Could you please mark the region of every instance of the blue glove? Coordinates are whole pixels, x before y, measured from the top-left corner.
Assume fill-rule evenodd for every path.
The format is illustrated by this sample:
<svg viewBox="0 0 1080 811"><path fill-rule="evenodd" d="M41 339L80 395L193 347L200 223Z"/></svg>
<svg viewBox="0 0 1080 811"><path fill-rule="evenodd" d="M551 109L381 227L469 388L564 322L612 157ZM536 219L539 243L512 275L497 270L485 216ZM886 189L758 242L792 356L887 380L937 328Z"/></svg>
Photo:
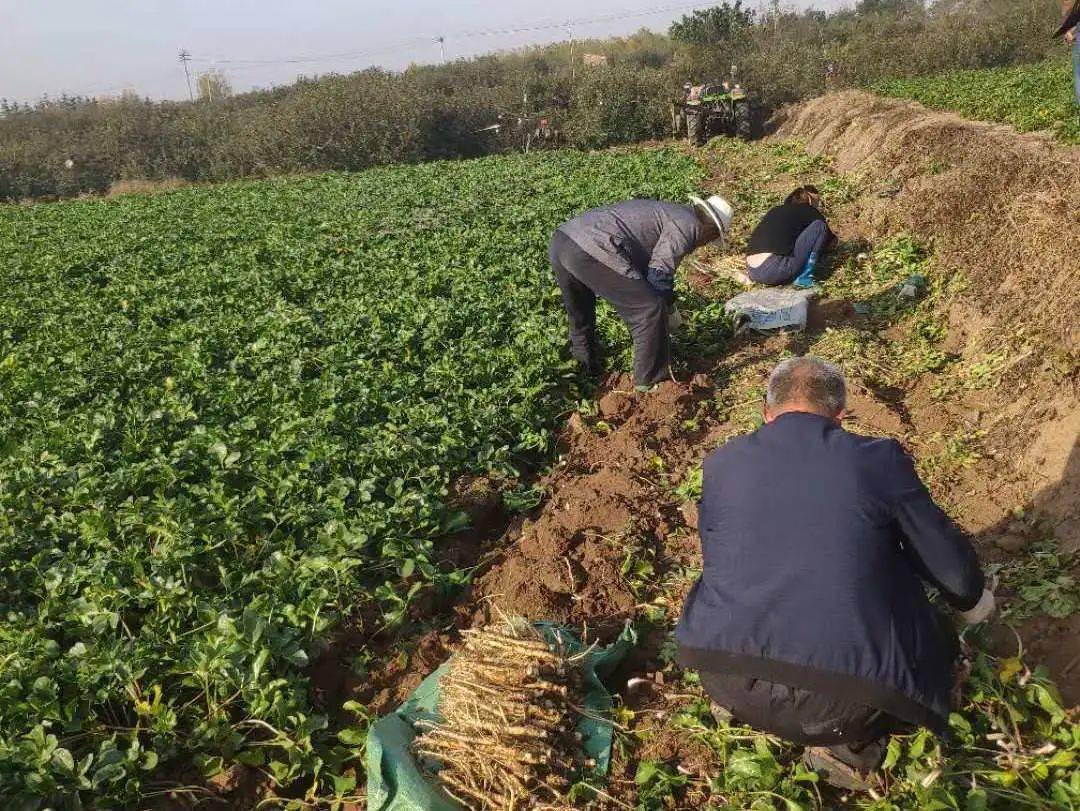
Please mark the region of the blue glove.
<svg viewBox="0 0 1080 811"><path fill-rule="evenodd" d="M669 304L673 302L674 298L674 275L659 269L649 267L646 278L648 283L659 296L664 299Z"/></svg>

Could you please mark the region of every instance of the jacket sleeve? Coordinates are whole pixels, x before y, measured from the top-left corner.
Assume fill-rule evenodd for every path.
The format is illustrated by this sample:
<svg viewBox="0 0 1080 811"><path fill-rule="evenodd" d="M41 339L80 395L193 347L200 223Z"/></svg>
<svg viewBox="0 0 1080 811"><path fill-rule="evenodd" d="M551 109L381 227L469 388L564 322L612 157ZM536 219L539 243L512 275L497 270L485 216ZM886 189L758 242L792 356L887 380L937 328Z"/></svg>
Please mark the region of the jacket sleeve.
<svg viewBox="0 0 1080 811"><path fill-rule="evenodd" d="M694 235L680 228L675 222L669 221L664 224L662 232L653 249L648 266L670 276L674 275L681 260L695 249Z"/></svg>
<svg viewBox="0 0 1080 811"><path fill-rule="evenodd" d="M937 588L952 607L961 611L969 610L978 602L984 587L984 577L975 551L967 535L936 505L926 487L919 478L911 459L897 442L893 441L890 477L892 484L892 507L893 515L903 534L904 550L921 576Z"/></svg>

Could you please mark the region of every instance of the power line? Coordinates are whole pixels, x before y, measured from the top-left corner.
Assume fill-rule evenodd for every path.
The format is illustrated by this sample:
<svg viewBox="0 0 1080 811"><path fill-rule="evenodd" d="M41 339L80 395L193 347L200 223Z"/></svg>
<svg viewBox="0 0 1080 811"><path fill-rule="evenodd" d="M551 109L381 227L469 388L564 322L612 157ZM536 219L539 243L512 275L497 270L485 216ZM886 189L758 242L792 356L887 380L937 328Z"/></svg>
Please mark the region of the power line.
<svg viewBox="0 0 1080 811"><path fill-rule="evenodd" d="M656 7L647 9L622 11L589 18L572 19L562 22L540 23L514 28L481 30L461 32L451 35L456 38L480 37L550 30L563 29L570 27L651 15L673 11L683 11L697 8L712 7L715 3L700 3L695 3Z"/></svg>
<svg viewBox="0 0 1080 811"><path fill-rule="evenodd" d="M475 38L563 29L571 31L575 27L676 11L683 11L711 6L716 3L699 2L695 3L661 6L618 12L587 18L572 19L560 22L541 22L510 28L461 31L443 35L429 36L418 36L378 50L343 52L278 59L244 59L195 57L193 61L241 65L255 67L356 59L388 53L397 53L404 47L434 40L440 44L445 62L445 40Z"/></svg>
<svg viewBox="0 0 1080 811"><path fill-rule="evenodd" d="M429 42L431 38L427 37L414 37L386 47L375 50L345 52L308 56L304 56L281 59L246 59L193 57L194 61L201 62L241 65L257 67L262 66L285 64L299 64L346 59L356 59L369 56L398 52L403 47L423 42Z"/></svg>

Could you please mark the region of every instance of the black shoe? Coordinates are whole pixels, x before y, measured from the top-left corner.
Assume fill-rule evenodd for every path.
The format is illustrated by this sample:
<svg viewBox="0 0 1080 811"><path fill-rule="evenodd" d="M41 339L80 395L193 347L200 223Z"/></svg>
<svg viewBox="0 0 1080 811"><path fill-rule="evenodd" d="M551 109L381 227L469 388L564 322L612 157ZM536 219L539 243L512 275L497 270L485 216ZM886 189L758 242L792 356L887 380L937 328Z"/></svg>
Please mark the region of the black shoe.
<svg viewBox="0 0 1080 811"><path fill-rule="evenodd" d="M835 788L850 791L866 792L873 788L872 769L864 771L846 762L846 755L851 751L846 747L808 747L803 754L803 761L809 769L822 775L826 783Z"/></svg>
<svg viewBox="0 0 1080 811"><path fill-rule="evenodd" d="M583 360L580 358L575 358L582 373L589 377L595 378L600 377L603 373L603 364L599 361L594 359L590 360Z"/></svg>

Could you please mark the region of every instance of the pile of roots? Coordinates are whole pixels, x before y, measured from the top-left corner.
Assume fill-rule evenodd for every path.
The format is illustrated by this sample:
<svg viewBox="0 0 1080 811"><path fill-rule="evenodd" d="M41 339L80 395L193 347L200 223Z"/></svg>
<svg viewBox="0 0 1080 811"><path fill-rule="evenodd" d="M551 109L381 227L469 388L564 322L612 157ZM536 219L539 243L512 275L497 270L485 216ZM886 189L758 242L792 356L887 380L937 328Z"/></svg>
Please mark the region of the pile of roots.
<svg viewBox="0 0 1080 811"><path fill-rule="evenodd" d="M434 780L458 802L469 809L517 809L550 806L564 796L575 770L588 764L580 752L580 736L575 730L581 702L584 652L571 656L556 634L552 645L531 625L523 621L480 630L464 631L464 647L454 656L442 680L439 708L443 723L422 724L424 731L413 744L420 761L435 770Z"/></svg>

